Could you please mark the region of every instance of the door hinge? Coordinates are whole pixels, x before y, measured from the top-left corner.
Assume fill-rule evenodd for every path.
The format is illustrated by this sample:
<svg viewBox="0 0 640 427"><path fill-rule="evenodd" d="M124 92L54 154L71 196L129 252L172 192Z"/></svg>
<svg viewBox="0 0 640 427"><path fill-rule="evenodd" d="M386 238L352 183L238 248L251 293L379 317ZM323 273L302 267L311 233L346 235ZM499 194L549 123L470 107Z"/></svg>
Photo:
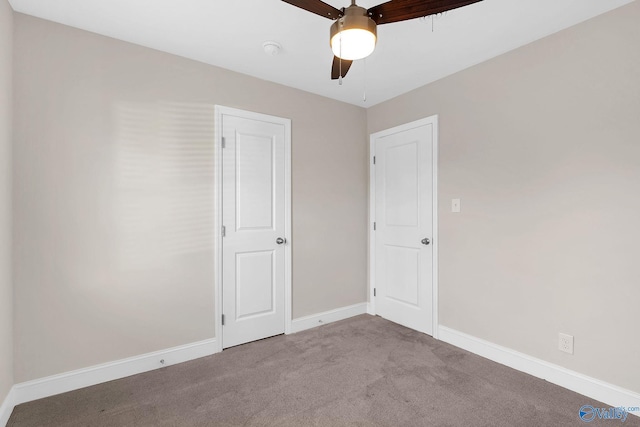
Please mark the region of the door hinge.
<svg viewBox="0 0 640 427"><path fill-rule="evenodd" d="M226 227L224 226L223 225L221 231L222 237L226 237Z"/></svg>
<svg viewBox="0 0 640 427"><path fill-rule="evenodd" d="M226 148L226 138L224 137L222 137L221 140L222 147L223 149Z"/></svg>
<svg viewBox="0 0 640 427"><path fill-rule="evenodd" d="M373 291L373 296L376 297L376 288L374 288Z"/></svg>
<svg viewBox="0 0 640 427"><path fill-rule="evenodd" d="M373 230L376 231L376 222L374 222L373 225Z"/></svg>
<svg viewBox="0 0 640 427"><path fill-rule="evenodd" d="M226 315L222 314L221 319L222 326L226 325L225 324L225 316Z"/></svg>
<svg viewBox="0 0 640 427"><path fill-rule="evenodd" d="M376 162L376 156L373 156L373 163L375 166Z"/></svg>

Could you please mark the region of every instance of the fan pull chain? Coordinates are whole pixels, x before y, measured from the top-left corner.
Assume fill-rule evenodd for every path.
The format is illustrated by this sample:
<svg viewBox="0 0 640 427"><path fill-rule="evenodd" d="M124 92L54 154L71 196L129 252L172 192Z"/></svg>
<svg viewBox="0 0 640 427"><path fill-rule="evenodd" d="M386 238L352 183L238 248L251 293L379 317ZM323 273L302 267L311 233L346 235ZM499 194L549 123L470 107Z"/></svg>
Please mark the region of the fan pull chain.
<svg viewBox="0 0 640 427"><path fill-rule="evenodd" d="M341 34L340 32L339 45L340 43L339 51L340 49L339 68L339 84L341 87L342 83L342 39Z"/></svg>
<svg viewBox="0 0 640 427"><path fill-rule="evenodd" d="M442 12L430 15L431 20L432 32L433 34L435 31L435 26L434 22L436 18L441 18L446 16L447 15L447 11L443 12Z"/></svg>
<svg viewBox="0 0 640 427"><path fill-rule="evenodd" d="M367 103L366 102L367 98L367 76L366 57L363 61L364 65L364 83L363 102Z"/></svg>

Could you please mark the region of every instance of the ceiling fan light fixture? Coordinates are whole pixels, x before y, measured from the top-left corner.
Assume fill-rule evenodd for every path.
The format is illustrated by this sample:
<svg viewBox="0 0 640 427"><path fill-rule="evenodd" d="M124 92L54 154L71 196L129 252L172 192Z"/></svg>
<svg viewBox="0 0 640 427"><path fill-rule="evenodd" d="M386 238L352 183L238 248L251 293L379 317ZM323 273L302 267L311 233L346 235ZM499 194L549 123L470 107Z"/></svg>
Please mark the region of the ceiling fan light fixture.
<svg viewBox="0 0 640 427"><path fill-rule="evenodd" d="M345 60L356 60L364 58L368 56L374 51L377 40L377 28L376 24L372 19L368 17L366 9L356 6L350 6L344 11L344 16L340 18L331 26L330 33L330 44L334 55Z"/></svg>

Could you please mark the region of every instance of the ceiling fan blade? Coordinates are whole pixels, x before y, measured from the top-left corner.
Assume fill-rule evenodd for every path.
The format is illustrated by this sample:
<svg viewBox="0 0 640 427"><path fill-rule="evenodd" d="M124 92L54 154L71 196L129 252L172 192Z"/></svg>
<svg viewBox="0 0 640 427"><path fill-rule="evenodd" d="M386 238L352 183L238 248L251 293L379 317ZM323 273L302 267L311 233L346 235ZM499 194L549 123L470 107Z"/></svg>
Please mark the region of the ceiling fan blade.
<svg viewBox="0 0 640 427"><path fill-rule="evenodd" d="M332 67L331 75L331 79L334 80L338 79L340 76L345 77L353 61L349 60L342 59L342 61L338 56L334 56Z"/></svg>
<svg viewBox="0 0 640 427"><path fill-rule="evenodd" d="M369 9L368 12L371 17L378 25L396 22L432 15L472 4L483 0L392 0Z"/></svg>
<svg viewBox="0 0 640 427"><path fill-rule="evenodd" d="M342 12L334 7L319 0L281 0L287 3L332 20L335 20L342 16Z"/></svg>

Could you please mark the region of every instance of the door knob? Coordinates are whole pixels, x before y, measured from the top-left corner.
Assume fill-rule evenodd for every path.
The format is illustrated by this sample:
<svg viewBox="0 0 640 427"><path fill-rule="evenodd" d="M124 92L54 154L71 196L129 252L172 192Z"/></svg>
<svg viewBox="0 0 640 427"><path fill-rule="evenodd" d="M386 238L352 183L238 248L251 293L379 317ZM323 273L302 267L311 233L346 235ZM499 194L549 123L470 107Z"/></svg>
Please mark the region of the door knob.
<svg viewBox="0 0 640 427"><path fill-rule="evenodd" d="M430 244L430 240L427 238L425 238L421 240L421 243L424 245L428 245Z"/></svg>
<svg viewBox="0 0 640 427"><path fill-rule="evenodd" d="M283 238L279 237L276 239L276 243L279 245L285 244L286 242L286 238Z"/></svg>

